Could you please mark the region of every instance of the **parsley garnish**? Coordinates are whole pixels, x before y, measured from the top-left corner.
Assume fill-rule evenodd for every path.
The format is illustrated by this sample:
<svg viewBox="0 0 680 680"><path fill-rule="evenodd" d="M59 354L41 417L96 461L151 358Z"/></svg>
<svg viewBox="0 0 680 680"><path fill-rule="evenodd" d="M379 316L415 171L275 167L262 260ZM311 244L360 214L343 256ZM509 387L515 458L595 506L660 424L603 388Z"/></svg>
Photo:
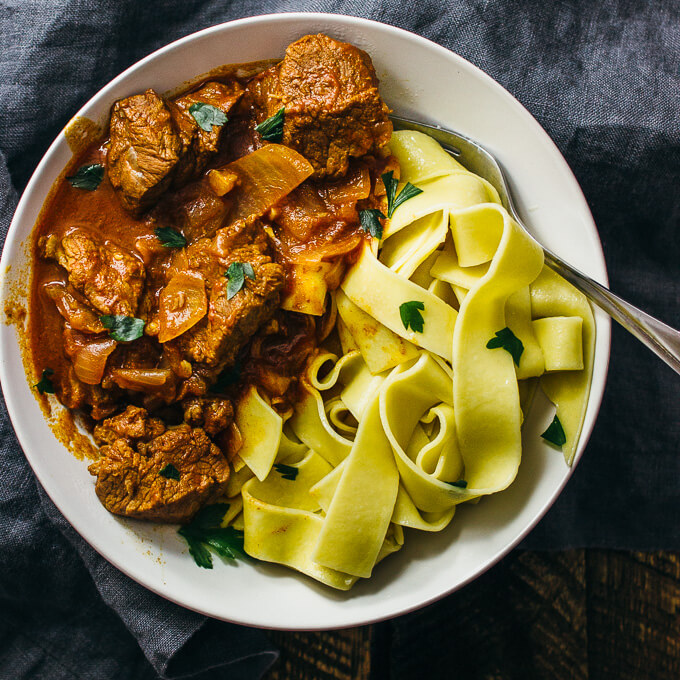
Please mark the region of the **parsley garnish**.
<svg viewBox="0 0 680 680"><path fill-rule="evenodd" d="M235 384L239 381L241 372L241 364L237 359L233 366L223 369L218 376L215 382L210 389L212 392L219 393L225 392L227 388Z"/></svg>
<svg viewBox="0 0 680 680"><path fill-rule="evenodd" d="M495 337L488 341L486 347L490 349L502 348L509 352L511 355L515 364L519 366L521 356L524 350L523 344L507 326L503 329L495 333Z"/></svg>
<svg viewBox="0 0 680 680"><path fill-rule="evenodd" d="M99 317L102 323L109 331L110 336L115 340L121 342L129 342L142 337L145 325L145 321L141 319L129 316L119 315L105 315Z"/></svg>
<svg viewBox="0 0 680 680"><path fill-rule="evenodd" d="M94 191L99 187L104 175L104 166L100 164L96 163L94 164L84 165L79 168L73 176L66 177L73 187L90 191Z"/></svg>
<svg viewBox="0 0 680 680"><path fill-rule="evenodd" d="M157 227L154 232L156 236L164 247L171 248L181 248L187 244L185 237L177 230L171 227Z"/></svg>
<svg viewBox="0 0 680 680"><path fill-rule="evenodd" d="M379 218L385 219L385 215L378 209L367 209L359 211L359 216L362 229L377 239L382 239L383 229L382 225L379 220Z"/></svg>
<svg viewBox="0 0 680 680"><path fill-rule="evenodd" d="M221 127L226 123L228 119L224 112L217 108L209 104L199 102L192 104L189 108L190 113L200 127L207 132L211 132L213 126Z"/></svg>
<svg viewBox="0 0 680 680"><path fill-rule="evenodd" d="M390 219L397 207L406 201L422 192L423 190L408 182L397 195L398 180L393 178L393 170L381 175L386 191L388 206L388 216Z"/></svg>
<svg viewBox="0 0 680 680"><path fill-rule="evenodd" d="M425 308L423 302L419 301L410 301L401 304L399 308L400 315L403 325L407 331L410 326L413 331L420 333L423 333L424 321L421 312Z"/></svg>
<svg viewBox="0 0 680 680"><path fill-rule="evenodd" d="M566 442L566 435L560 421L555 414L553 421L541 435L542 438L558 447L562 447Z"/></svg>
<svg viewBox="0 0 680 680"><path fill-rule="evenodd" d="M161 476L178 481L180 480L180 472L173 464L169 463L158 472Z"/></svg>
<svg viewBox="0 0 680 680"><path fill-rule="evenodd" d="M256 125L255 130L260 133L263 139L276 143L281 142L283 135L283 131L285 112L285 107L281 107L276 113L268 118L260 124Z"/></svg>
<svg viewBox="0 0 680 680"><path fill-rule="evenodd" d="M227 299L229 300L241 290L245 281L245 276L251 279L256 279L252 265L250 263L232 262L224 276L228 278L227 293Z"/></svg>
<svg viewBox="0 0 680 680"><path fill-rule="evenodd" d="M51 377L54 373L54 370L50 368L43 369L41 379L32 387L36 388L41 395L46 393L51 394L55 394L55 389L51 379Z"/></svg>
<svg viewBox="0 0 680 680"><path fill-rule="evenodd" d="M467 481L463 479L459 479L459 480L452 482L445 482L448 484L454 487L460 488L465 489L463 488L467 488Z"/></svg>
<svg viewBox="0 0 680 680"><path fill-rule="evenodd" d="M203 507L195 516L190 523L180 528L178 532L188 543L190 553L199 567L209 569L213 567L212 557L208 548L212 548L217 554L226 559L236 559L240 557L247 557L243 545L243 532L230 527L220 527L221 523L229 507L227 503L218 503Z"/></svg>
<svg viewBox="0 0 680 680"><path fill-rule="evenodd" d="M281 463L277 463L273 465L276 471L280 473L283 479L294 481L298 474L299 468Z"/></svg>

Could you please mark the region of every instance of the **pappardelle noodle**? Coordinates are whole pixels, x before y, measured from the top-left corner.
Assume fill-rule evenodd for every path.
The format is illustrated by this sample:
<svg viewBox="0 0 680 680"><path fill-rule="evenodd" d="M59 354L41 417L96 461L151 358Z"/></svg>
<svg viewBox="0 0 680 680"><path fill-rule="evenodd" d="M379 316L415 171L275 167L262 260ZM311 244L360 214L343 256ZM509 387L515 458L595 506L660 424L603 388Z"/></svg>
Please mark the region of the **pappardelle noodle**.
<svg viewBox="0 0 680 680"><path fill-rule="evenodd" d="M376 563L403 545L405 528L439 532L451 522L458 504L505 489L515 479L521 458L521 425L536 379L553 403L566 440L562 446L566 461L571 464L582 425L591 377L594 343L594 321L588 302L579 292L543 265L542 253L509 216L492 185L467 171L430 138L418 132L394 131L389 147L401 166L400 186L410 182L423 192L397 208L385 227L382 242L368 242L334 294L341 353L322 347L306 369L303 398L285 424L255 393L243 405L242 433L247 442L250 422L256 428L267 418L268 444L241 454L243 469L237 470L230 493L241 491L242 513L233 521L244 529L246 552L259 559L285 564L338 589L349 589L357 579L369 577ZM489 347L490 340L506 328L523 348L517 364L509 351ZM406 328L399 314L401 304L421 302L422 332ZM292 481L275 470L277 462L297 471Z"/></svg>

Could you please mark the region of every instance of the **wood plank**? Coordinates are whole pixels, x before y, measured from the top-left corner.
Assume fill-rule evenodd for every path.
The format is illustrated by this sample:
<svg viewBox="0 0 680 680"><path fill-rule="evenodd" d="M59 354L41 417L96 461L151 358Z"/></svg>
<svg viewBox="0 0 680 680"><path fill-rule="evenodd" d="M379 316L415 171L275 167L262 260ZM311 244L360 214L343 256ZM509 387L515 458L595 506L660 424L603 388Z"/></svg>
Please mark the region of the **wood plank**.
<svg viewBox="0 0 680 680"><path fill-rule="evenodd" d="M618 680L677 680L680 676L680 555L676 553L637 553L597 550L590 550L587 555L589 666L591 680L614 678Z"/></svg>
<svg viewBox="0 0 680 680"><path fill-rule="evenodd" d="M370 627L323 633L272 633L273 641L282 648L282 657L267 676L268 680L305 680L309 678L350 680L435 680L454 676L469 679L500 680L541 678L587 680L677 680L680 676L680 555L676 553L635 553L598 550L578 550L559 553L515 552L468 587L424 609L389 622Z"/></svg>
<svg viewBox="0 0 680 680"><path fill-rule="evenodd" d="M371 626L343 630L322 632L270 632L270 639L280 648L281 654L279 659L265 676L265 680L354 680L368 680L370 674L371 658Z"/></svg>
<svg viewBox="0 0 680 680"><path fill-rule="evenodd" d="M391 622L390 680L436 679L453 677L494 679L541 678L579 680L587 678L587 652L585 554L581 549L559 553L514 552L476 581L460 591L429 607ZM374 659L374 667L382 666L388 659Z"/></svg>

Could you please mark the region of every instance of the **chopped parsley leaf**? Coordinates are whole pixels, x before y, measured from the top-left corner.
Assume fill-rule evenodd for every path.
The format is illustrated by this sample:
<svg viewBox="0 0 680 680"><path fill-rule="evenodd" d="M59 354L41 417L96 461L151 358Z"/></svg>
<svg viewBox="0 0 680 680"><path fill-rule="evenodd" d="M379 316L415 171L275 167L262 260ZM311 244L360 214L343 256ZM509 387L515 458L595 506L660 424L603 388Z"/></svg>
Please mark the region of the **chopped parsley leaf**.
<svg viewBox="0 0 680 680"><path fill-rule="evenodd" d="M168 462L159 472L160 475L166 478L171 479L178 481L180 480L180 474L178 469L172 464Z"/></svg>
<svg viewBox="0 0 680 680"><path fill-rule="evenodd" d="M409 301L401 304L399 308L400 316L405 329L408 330L410 325L412 330L419 333L423 333L424 321L421 312L425 307L423 302L419 301Z"/></svg>
<svg viewBox="0 0 680 680"><path fill-rule="evenodd" d="M281 142L283 135L283 130L285 114L285 107L281 107L276 113L268 118L260 124L256 125L255 130L260 133L264 140L277 143Z"/></svg>
<svg viewBox="0 0 680 680"><path fill-rule="evenodd" d="M396 208L409 199L414 197L423 191L408 181L397 196L398 180L393 178L393 170L381 175L386 191L388 206L388 217L391 218Z"/></svg>
<svg viewBox="0 0 680 680"><path fill-rule="evenodd" d="M105 315L99 317L101 322L109 332L110 336L115 340L119 342L129 342L142 337L145 326L145 321L138 318L122 315Z"/></svg>
<svg viewBox="0 0 680 680"><path fill-rule="evenodd" d="M299 468L281 463L277 463L273 466L279 474L281 474L282 478L287 480L294 481L298 474Z"/></svg>
<svg viewBox="0 0 680 680"><path fill-rule="evenodd" d="M50 368L43 369L41 379L33 387L37 389L40 394L55 394L55 388L50 377L54 374L54 370Z"/></svg>
<svg viewBox="0 0 680 680"><path fill-rule="evenodd" d="M490 349L502 348L509 352L511 355L515 364L519 366L521 356L524 350L523 344L508 327L507 327L495 333L495 337L488 341L486 347Z"/></svg>
<svg viewBox="0 0 680 680"><path fill-rule="evenodd" d="M74 175L66 178L71 184L75 188L93 191L99 187L104 175L104 166L98 163L80 166Z"/></svg>
<svg viewBox="0 0 680 680"><path fill-rule="evenodd" d="M359 216L362 229L375 238L382 239L383 227L380 221L380 218L385 219L385 215L378 209L367 209L359 211Z"/></svg>
<svg viewBox="0 0 680 680"><path fill-rule="evenodd" d="M199 102L192 104L189 108L189 112L201 129L211 133L213 126L220 127L224 125L228 120L227 116L218 108L209 104Z"/></svg>
<svg viewBox="0 0 680 680"><path fill-rule="evenodd" d="M154 232L156 236L164 247L171 248L183 248L187 242L185 237L177 230L171 227L157 227Z"/></svg>
<svg viewBox="0 0 680 680"><path fill-rule="evenodd" d="M235 560L240 557L245 557L243 532L238 530L231 526L225 527L220 526L225 514L229 508L229 504L218 503L206 506L199 511L190 523L180 528L178 532L188 543L190 553L199 567L212 569L213 563L209 548L225 559Z"/></svg>
<svg viewBox="0 0 680 680"><path fill-rule="evenodd" d="M227 299L230 299L243 288L246 276L252 280L256 278L251 263L232 262L224 276L228 278L227 293Z"/></svg>
<svg viewBox="0 0 680 680"><path fill-rule="evenodd" d="M542 438L560 448L566 443L566 435L559 419L556 414L553 420L546 430L541 435Z"/></svg>

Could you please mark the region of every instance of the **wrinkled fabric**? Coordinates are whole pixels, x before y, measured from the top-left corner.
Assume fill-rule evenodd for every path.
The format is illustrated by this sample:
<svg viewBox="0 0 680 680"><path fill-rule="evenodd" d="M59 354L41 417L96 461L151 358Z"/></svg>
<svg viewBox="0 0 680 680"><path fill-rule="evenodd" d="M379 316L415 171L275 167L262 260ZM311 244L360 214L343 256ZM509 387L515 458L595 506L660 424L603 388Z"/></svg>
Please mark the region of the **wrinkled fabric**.
<svg viewBox="0 0 680 680"><path fill-rule="evenodd" d="M408 29L452 49L486 71L521 101L546 129L575 171L599 227L613 291L673 326L680 325L680 4L672 0L654 2L567 0L554 4L543 0L481 0L398 2L373 0L266 2L255 0L166 0L154 3L135 0L0 0L0 237L4 239L18 196L50 143L78 108L115 75L152 51L173 40L222 21L275 11L326 11L366 17ZM133 680L161 677L259 678L276 655L262 633L211 620L167 602L128 579L94 552L69 526L38 485L16 441L3 406L0 415L0 677L16 679L129 678ZM598 422L580 465L558 502L523 544L531 548L608 547L644 550L680 548L680 379L628 334L615 326L608 384Z"/></svg>

